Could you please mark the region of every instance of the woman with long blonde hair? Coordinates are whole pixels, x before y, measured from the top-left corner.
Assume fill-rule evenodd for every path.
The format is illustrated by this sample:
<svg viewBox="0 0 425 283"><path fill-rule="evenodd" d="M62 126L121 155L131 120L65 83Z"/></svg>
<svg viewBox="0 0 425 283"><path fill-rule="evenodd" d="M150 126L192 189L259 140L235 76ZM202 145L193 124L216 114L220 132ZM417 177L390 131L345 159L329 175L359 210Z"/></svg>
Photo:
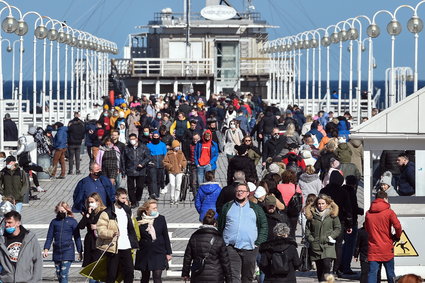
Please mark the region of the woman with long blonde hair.
<svg viewBox="0 0 425 283"><path fill-rule="evenodd" d="M55 264L56 274L59 282L68 282L68 276L70 267L73 261L75 261L75 256L74 241L78 252L78 260L82 260L82 244L77 222L74 218L70 207L66 202L62 201L56 205L55 209L56 217L50 223L44 247L43 256L45 259L48 255L48 251L54 241L52 258Z"/></svg>

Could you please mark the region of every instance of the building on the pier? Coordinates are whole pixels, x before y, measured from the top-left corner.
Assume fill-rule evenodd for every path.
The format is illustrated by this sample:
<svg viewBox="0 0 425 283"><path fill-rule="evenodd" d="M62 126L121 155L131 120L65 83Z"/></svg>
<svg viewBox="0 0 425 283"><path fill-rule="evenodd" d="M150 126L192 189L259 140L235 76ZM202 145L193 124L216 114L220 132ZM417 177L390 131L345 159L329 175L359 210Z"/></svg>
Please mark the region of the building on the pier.
<svg viewBox="0 0 425 283"><path fill-rule="evenodd" d="M112 60L118 77L123 79L130 93L164 93L194 91L199 91L208 97L210 93L223 91L228 93L233 91L248 92L266 95L269 76L269 59L266 55L259 52L268 38L267 28L275 28L262 19L260 14L250 9L244 12L236 12L233 8L223 5L212 5L207 7L210 14L218 15L223 10L227 11L233 9L235 14L231 19L222 19L220 15L214 20L205 18L205 13L190 13L188 18L184 13L176 13L168 8L156 13L154 19L145 26L136 27L140 32L129 35L129 44L124 49L124 58ZM187 22L189 18L189 34L187 34ZM185 44L188 38L189 45Z"/></svg>

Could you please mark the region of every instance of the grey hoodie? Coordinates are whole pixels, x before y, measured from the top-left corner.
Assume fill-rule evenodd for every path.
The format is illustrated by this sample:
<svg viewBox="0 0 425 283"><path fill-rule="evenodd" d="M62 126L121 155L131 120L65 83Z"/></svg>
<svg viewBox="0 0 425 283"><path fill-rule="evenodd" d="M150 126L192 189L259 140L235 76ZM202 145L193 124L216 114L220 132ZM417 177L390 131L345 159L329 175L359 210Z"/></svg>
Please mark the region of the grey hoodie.
<svg viewBox="0 0 425 283"><path fill-rule="evenodd" d="M3 268L0 278L1 282L26 283L42 282L42 267L43 263L41 251L36 235L32 232L27 230L22 226L19 228L24 231L25 234L16 264L16 266L10 261L7 249L5 245L5 236L0 236L0 263Z"/></svg>
<svg viewBox="0 0 425 283"><path fill-rule="evenodd" d="M304 201L306 200L308 195L310 194L314 194L317 196L322 188L322 183L320 179L319 178L318 174L312 174L302 173L299 179L299 183L298 183L302 191Z"/></svg>

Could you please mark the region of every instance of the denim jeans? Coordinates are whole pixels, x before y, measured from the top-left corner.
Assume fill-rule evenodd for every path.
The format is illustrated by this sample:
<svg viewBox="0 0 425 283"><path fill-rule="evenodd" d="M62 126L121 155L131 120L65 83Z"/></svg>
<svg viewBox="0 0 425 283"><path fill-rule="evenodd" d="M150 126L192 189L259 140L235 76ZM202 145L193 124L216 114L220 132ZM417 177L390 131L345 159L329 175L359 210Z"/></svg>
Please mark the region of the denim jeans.
<svg viewBox="0 0 425 283"><path fill-rule="evenodd" d="M352 233L347 235L346 231L344 235L344 240L342 256L341 265L340 270L344 272L350 271L351 269L351 262L354 252L357 237L357 233L358 229L357 226L353 226L355 227L352 227Z"/></svg>
<svg viewBox="0 0 425 283"><path fill-rule="evenodd" d="M17 202L15 205L15 210L20 213L21 213L23 205L23 203L21 202Z"/></svg>
<svg viewBox="0 0 425 283"><path fill-rule="evenodd" d="M394 258L390 260L385 262L369 261L369 266L368 283L377 283L377 278L380 264L383 264L385 268L387 277L388 283L394 283L395 274L394 269Z"/></svg>
<svg viewBox="0 0 425 283"><path fill-rule="evenodd" d="M60 283L68 283L68 276L70 267L72 263L72 261L56 261L55 264L56 275Z"/></svg>
<svg viewBox="0 0 425 283"><path fill-rule="evenodd" d="M204 183L204 179L205 173L212 170L210 164L203 166L198 166L197 169L198 182L198 186Z"/></svg>

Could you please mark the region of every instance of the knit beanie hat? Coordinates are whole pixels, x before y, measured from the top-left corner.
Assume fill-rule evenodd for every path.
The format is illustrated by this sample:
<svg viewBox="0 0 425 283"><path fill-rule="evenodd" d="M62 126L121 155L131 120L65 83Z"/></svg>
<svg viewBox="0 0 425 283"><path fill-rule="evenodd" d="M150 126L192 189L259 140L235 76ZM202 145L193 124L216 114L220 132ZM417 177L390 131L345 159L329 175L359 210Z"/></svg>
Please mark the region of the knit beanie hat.
<svg viewBox="0 0 425 283"><path fill-rule="evenodd" d="M279 166L277 164L273 163L269 165L268 171L271 173L273 173L278 174L279 172Z"/></svg>
<svg viewBox="0 0 425 283"><path fill-rule="evenodd" d="M386 184L391 187L392 185L392 173L389 171L385 171L381 177L380 182L382 184Z"/></svg>
<svg viewBox="0 0 425 283"><path fill-rule="evenodd" d="M173 149L180 146L180 142L177 140L173 140L172 144L171 144Z"/></svg>

